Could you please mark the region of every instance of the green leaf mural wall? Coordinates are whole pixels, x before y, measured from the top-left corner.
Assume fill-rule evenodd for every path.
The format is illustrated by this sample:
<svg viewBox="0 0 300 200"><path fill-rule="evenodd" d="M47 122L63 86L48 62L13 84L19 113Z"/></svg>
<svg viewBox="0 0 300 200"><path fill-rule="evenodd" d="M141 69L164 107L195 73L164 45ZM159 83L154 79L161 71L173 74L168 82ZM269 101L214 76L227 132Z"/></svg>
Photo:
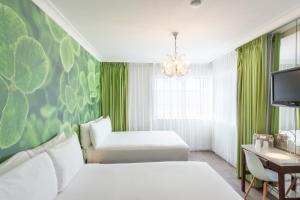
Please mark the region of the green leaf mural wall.
<svg viewBox="0 0 300 200"><path fill-rule="evenodd" d="M78 124L99 117L100 85L99 79L100 75L99 68L99 62L79 45L76 41L60 28L52 19L47 16L30 0L0 0L0 116L0 162L4 160L19 151L35 147L47 141L61 131L65 131L67 135L79 131Z"/></svg>

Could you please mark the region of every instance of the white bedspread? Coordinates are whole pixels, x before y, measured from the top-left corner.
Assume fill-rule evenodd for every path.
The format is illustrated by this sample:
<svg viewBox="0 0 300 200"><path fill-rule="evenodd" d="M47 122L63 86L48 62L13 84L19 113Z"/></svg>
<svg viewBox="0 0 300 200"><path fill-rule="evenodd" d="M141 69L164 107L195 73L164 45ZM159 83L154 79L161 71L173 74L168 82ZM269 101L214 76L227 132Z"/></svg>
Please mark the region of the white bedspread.
<svg viewBox="0 0 300 200"><path fill-rule="evenodd" d="M101 200L99 199L108 200L222 200L239 200L243 199L207 164L202 162L159 162L155 163L114 164L85 164L72 181L65 191L64 191L57 196L56 200Z"/></svg>
<svg viewBox="0 0 300 200"><path fill-rule="evenodd" d="M115 132L107 136L100 145L99 148L95 149L91 146L86 150L86 155L88 163L110 163L143 162L166 161L184 161L188 159L188 155L189 149L188 145L173 131L137 131L135 132Z"/></svg>
<svg viewBox="0 0 300 200"><path fill-rule="evenodd" d="M188 148L187 144L174 132L172 131L130 131L126 132L115 132L107 137L102 143L100 148L116 150L120 149L133 150L155 149L160 148L160 149L181 148Z"/></svg>

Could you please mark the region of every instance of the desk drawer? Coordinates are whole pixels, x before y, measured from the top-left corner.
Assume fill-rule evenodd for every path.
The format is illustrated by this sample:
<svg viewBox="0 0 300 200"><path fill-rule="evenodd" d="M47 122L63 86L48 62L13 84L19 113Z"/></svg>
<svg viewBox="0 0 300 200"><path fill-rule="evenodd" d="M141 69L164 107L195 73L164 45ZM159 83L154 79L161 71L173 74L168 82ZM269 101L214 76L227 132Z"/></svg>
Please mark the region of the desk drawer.
<svg viewBox="0 0 300 200"><path fill-rule="evenodd" d="M259 158L262 163L264 167L268 167L269 165L269 161L263 158L259 157Z"/></svg>

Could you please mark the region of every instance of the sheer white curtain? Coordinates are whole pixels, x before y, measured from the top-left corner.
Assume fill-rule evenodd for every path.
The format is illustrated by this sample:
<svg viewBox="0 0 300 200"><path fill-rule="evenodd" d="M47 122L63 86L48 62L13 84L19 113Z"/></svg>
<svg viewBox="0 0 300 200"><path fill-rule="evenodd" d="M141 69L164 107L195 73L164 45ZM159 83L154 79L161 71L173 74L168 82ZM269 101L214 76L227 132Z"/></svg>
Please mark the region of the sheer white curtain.
<svg viewBox="0 0 300 200"><path fill-rule="evenodd" d="M213 82L214 86L213 89L214 93L213 118L213 151L220 156L230 163L235 166L236 164L237 147L236 114L236 107L237 103L236 98L236 81L237 67L236 63L237 59L235 51L228 54L220 58L213 61L213 76L214 74Z"/></svg>
<svg viewBox="0 0 300 200"><path fill-rule="evenodd" d="M213 91L213 72L211 64L203 65L198 64L192 65L189 73L182 77L176 77L170 78L163 75L162 72L161 64L149 64L131 63L129 66L129 91L128 98L129 131L139 130L173 130L189 145L191 150L204 150L211 149L212 137Z"/></svg>
<svg viewBox="0 0 300 200"><path fill-rule="evenodd" d="M279 131L293 130L295 129L294 108L288 107L287 107L279 107Z"/></svg>

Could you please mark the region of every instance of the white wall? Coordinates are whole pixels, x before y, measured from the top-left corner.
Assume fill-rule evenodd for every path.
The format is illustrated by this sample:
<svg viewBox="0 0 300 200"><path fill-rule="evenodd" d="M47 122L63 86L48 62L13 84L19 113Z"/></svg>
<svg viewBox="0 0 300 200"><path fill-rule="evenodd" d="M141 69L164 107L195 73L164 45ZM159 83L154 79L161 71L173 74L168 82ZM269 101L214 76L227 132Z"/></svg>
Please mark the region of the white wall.
<svg viewBox="0 0 300 200"><path fill-rule="evenodd" d="M234 166L236 165L237 147L236 110L237 100L236 96L237 76L237 56L235 51L234 51L222 57L217 59L212 62L213 70L213 92L214 96L213 113L214 118L213 121L213 135L212 150L217 154L223 158Z"/></svg>

